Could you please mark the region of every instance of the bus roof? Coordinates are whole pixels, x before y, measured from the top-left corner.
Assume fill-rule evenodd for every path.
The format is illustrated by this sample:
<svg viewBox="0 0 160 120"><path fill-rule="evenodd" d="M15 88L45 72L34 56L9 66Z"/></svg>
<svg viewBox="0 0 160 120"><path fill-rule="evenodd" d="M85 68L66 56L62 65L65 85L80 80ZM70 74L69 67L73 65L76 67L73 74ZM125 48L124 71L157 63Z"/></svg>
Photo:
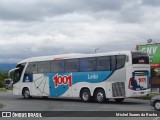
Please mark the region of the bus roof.
<svg viewBox="0 0 160 120"><path fill-rule="evenodd" d="M117 52L113 52L101 53L87 54L72 53L68 54L53 55L47 56L32 57L27 59L25 59L18 63L19 64L29 62L43 61L52 60L56 60L69 59L76 58L91 57L101 56L110 55L115 55L124 54L128 54L132 52L130 51L115 51Z"/></svg>

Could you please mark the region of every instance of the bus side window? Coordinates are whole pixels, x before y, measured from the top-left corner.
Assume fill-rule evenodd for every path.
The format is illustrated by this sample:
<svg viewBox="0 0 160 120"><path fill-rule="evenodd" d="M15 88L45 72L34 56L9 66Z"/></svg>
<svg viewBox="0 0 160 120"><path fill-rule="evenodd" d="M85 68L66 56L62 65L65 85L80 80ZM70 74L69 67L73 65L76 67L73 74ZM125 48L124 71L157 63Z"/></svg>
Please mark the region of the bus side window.
<svg viewBox="0 0 160 120"><path fill-rule="evenodd" d="M116 70L116 56L112 56L110 57L111 63L111 70Z"/></svg>
<svg viewBox="0 0 160 120"><path fill-rule="evenodd" d="M89 58L88 61L88 71L96 71L96 58Z"/></svg>
<svg viewBox="0 0 160 120"><path fill-rule="evenodd" d="M117 58L117 69L120 69L124 67L125 66L126 56L124 55L118 55Z"/></svg>
<svg viewBox="0 0 160 120"><path fill-rule="evenodd" d="M32 74L37 73L37 63L35 62L31 62L33 63L29 63L25 72L25 74Z"/></svg>
<svg viewBox="0 0 160 120"><path fill-rule="evenodd" d="M91 71L95 71L96 69L96 59L94 58L83 58L81 59L80 60L80 71L82 72Z"/></svg>
<svg viewBox="0 0 160 120"><path fill-rule="evenodd" d="M88 58L84 58L80 59L80 71L83 72L88 71Z"/></svg>
<svg viewBox="0 0 160 120"><path fill-rule="evenodd" d="M58 60L60 61L51 61L51 72L55 72L56 73L60 72L64 72L64 61L62 60Z"/></svg>
<svg viewBox="0 0 160 120"><path fill-rule="evenodd" d="M100 71L108 70L109 72L110 68L110 58L108 57L98 57L97 60L97 70Z"/></svg>
<svg viewBox="0 0 160 120"><path fill-rule="evenodd" d="M42 62L38 62L38 73L50 73L50 61L44 61Z"/></svg>
<svg viewBox="0 0 160 120"><path fill-rule="evenodd" d="M75 72L79 71L79 59L69 59L71 60L66 60L65 63L65 72Z"/></svg>

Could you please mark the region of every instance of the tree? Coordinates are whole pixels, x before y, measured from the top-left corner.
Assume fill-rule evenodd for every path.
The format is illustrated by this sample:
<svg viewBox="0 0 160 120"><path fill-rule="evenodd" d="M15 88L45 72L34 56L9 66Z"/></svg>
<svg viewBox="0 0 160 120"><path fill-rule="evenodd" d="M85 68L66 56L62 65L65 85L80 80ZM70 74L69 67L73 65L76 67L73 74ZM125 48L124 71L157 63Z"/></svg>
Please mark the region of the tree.
<svg viewBox="0 0 160 120"><path fill-rule="evenodd" d="M8 78L7 73L4 73L0 72L0 88L6 87L5 86L5 79Z"/></svg>

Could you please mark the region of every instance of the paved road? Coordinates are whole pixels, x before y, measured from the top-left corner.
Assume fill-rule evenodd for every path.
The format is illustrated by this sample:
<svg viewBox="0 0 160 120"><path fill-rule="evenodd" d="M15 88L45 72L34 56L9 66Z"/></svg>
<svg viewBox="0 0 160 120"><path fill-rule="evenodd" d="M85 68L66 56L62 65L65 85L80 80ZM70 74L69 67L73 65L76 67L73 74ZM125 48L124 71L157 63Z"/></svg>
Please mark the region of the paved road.
<svg viewBox="0 0 160 120"><path fill-rule="evenodd" d="M0 92L0 103L3 103L5 107L1 108L0 107L0 111L154 111L154 110L150 105L150 101L146 100L130 99L126 99L124 102L120 103L116 103L116 102L112 100L106 103L100 104L93 102L88 103L84 103L79 99L66 99L50 98L48 99L34 98L26 100L21 97L23 96L14 96L12 93L12 91L9 91L5 92ZM152 120L156 118L139 118L141 119L148 120ZM118 119L120 120L127 119L122 117ZM98 120L98 118L94 118L91 120ZM47 120L50 118L44 118ZM76 119L80 119L82 118L78 118ZM114 118L110 118L111 120ZM72 120L72 119L73 118L69 119ZM90 119L88 118L87 118L85 119ZM107 118L103 119L106 120L106 119Z"/></svg>
<svg viewBox="0 0 160 120"><path fill-rule="evenodd" d="M5 92L1 92L0 95L0 103L2 103L5 105L4 107L0 109L1 111L6 110L12 111L10 110L17 111L154 111L154 110L150 105L150 101L148 100L129 99L127 99L123 102L121 103L117 103L113 100L110 100L109 102L101 104L93 102L87 103L82 102L80 99L67 99L51 98L47 99L37 98L28 99L28 100L22 98L24 97L20 96L14 96L12 93L12 91L9 91Z"/></svg>

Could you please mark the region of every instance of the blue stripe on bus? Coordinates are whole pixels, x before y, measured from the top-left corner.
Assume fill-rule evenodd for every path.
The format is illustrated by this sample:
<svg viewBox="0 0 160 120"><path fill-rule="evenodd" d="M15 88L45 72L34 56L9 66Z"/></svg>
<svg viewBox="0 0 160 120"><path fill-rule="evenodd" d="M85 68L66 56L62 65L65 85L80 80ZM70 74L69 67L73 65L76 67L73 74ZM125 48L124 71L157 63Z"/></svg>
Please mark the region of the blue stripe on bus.
<svg viewBox="0 0 160 120"><path fill-rule="evenodd" d="M67 77L72 77L72 85L73 85L80 82L96 83L98 83L102 82L108 79L114 72L112 71L99 71L95 72L80 72L64 73L60 73L46 74L44 75L49 77L50 94L50 96L54 97L55 96L60 96L64 94L69 88L69 83L67 84L60 84L56 85L56 82L52 79L58 79L59 75L60 77L59 79L64 77L65 76L66 76L64 82L66 82Z"/></svg>

